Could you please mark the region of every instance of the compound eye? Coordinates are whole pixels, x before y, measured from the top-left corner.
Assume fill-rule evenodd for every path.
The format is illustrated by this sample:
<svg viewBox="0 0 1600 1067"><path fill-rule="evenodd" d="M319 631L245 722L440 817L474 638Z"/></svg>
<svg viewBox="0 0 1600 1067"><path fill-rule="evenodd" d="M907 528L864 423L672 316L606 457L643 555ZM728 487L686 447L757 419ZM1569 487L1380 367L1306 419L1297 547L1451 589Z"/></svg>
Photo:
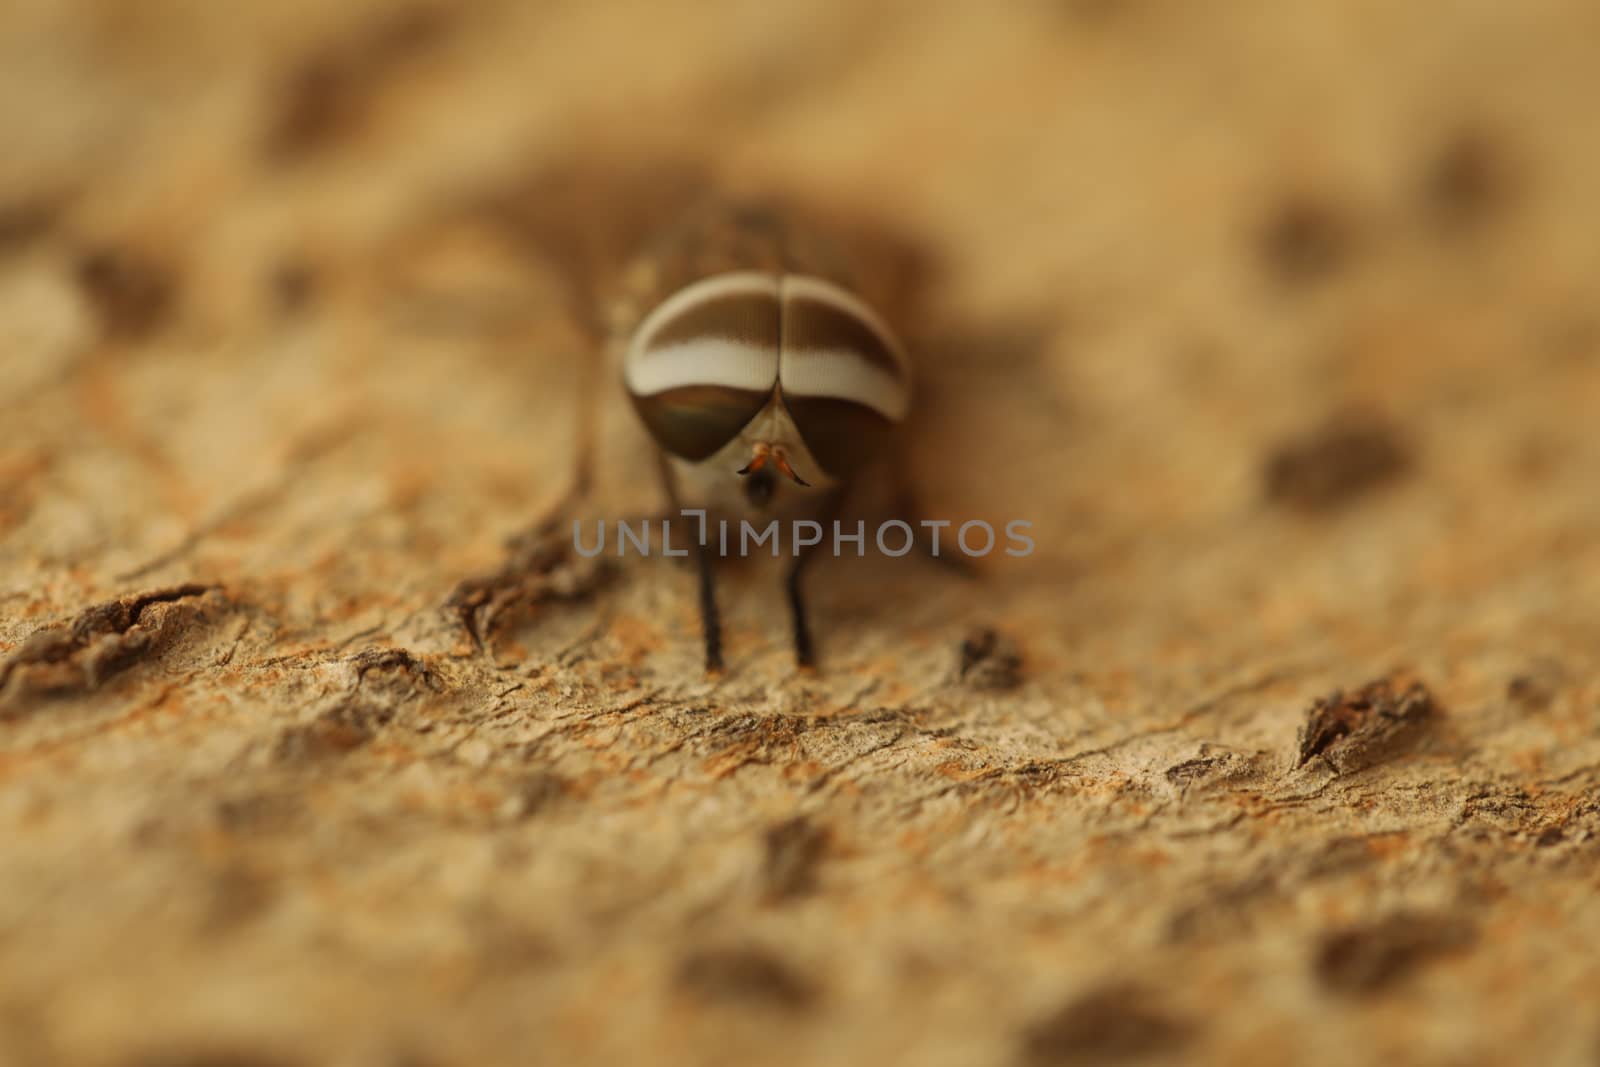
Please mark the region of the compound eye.
<svg viewBox="0 0 1600 1067"><path fill-rule="evenodd" d="M911 378L908 360L884 322L856 296L835 285L809 276L786 276L782 284L783 342L779 381L784 402L811 455L826 472L836 478L845 479L876 457L910 408Z"/></svg>
<svg viewBox="0 0 1600 1067"><path fill-rule="evenodd" d="M770 401L778 377L781 327L777 277L754 272L741 272L704 279L677 292L647 316L636 332L624 359L624 380L635 407L652 436L666 452L694 462L710 457L733 440Z"/></svg>
<svg viewBox="0 0 1600 1067"><path fill-rule="evenodd" d="M827 474L838 480L847 480L880 454L893 432L894 424L871 408L848 401L823 397L785 397L785 404L811 455Z"/></svg>

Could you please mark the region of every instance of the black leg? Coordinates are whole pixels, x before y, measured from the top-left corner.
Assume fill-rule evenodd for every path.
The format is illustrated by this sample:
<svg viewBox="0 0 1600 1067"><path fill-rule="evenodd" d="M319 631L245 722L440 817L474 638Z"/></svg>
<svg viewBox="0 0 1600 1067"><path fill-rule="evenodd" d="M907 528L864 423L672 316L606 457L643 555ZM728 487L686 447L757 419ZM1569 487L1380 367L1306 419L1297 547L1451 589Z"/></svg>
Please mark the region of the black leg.
<svg viewBox="0 0 1600 1067"><path fill-rule="evenodd" d="M695 531L700 610L705 650L705 668L707 672L720 672L724 666L722 653L720 619L715 593L715 557L710 545L700 540L700 530ZM681 517L681 507L675 482L664 454L657 452L657 465L663 488L673 513L670 520L675 526Z"/></svg>
<svg viewBox="0 0 1600 1067"><path fill-rule="evenodd" d="M807 565L820 545L828 542L827 534L817 545L808 545L801 549L790 565L785 576L785 587L792 620L794 645L797 666L803 669L813 668L815 664L815 649L809 625L802 586L802 578ZM844 493L834 492L821 507L817 519L826 531L831 531L833 521L839 514L844 502Z"/></svg>
<svg viewBox="0 0 1600 1067"><path fill-rule="evenodd" d="M705 668L709 673L723 670L721 642L720 619L715 594L714 569L713 555L708 546L701 544L697 550L700 602L705 651Z"/></svg>
<svg viewBox="0 0 1600 1067"><path fill-rule="evenodd" d="M796 665L801 668L811 668L815 666L814 648L808 623L801 582L806 561L810 558L810 553L799 555L788 570L785 581L792 620Z"/></svg>

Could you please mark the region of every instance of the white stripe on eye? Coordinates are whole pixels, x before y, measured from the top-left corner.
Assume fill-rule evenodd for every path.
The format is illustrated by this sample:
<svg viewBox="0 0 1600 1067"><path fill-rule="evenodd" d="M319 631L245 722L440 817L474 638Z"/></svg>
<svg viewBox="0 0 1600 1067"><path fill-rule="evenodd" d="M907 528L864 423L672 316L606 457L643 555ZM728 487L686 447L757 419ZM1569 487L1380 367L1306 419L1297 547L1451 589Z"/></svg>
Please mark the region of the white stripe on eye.
<svg viewBox="0 0 1600 1067"><path fill-rule="evenodd" d="M629 360L625 368L626 386L634 395L644 397L685 386L720 386L765 393L772 389L777 378L778 356L775 351L732 340L709 337L649 350L642 357Z"/></svg>
<svg viewBox="0 0 1600 1067"><path fill-rule="evenodd" d="M894 333L883 319L867 304L852 292L836 284L815 276L790 274L782 277L782 292L786 313L791 300L809 299L828 304L866 325L884 344L899 365L903 374L909 377L911 370L909 358Z"/></svg>
<svg viewBox="0 0 1600 1067"><path fill-rule="evenodd" d="M653 337L680 315L698 305L731 297L748 296L776 301L779 282L775 275L753 271L740 271L705 278L674 293L641 321L625 354L623 370L626 387L637 396L647 396L682 386L722 386L766 392L772 389L777 378L778 350L731 338L709 336L659 347L652 346Z"/></svg>
<svg viewBox="0 0 1600 1067"><path fill-rule="evenodd" d="M910 408L910 394L907 384L885 369L848 350L808 350L785 353L780 370L780 385L783 392L797 397L830 398L850 401L872 408L893 421L902 421Z"/></svg>

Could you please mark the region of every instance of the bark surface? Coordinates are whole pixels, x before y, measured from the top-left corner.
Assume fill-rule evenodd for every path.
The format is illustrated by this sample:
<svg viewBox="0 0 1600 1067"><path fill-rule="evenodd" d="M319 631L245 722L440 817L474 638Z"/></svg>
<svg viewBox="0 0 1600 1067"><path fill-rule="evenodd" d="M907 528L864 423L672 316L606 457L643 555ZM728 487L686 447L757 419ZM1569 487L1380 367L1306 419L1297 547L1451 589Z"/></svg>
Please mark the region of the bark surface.
<svg viewBox="0 0 1600 1067"><path fill-rule="evenodd" d="M12 0L0 22L0 1062L17 1065L651 1063L1595 1063L1600 1054L1600 476L1599 146L1600 8L1583 0L1507 4L1055 2L984 4L107 4ZM640 518L662 505L619 393L595 364L607 288L636 234L709 180L800 196L862 223L927 266L925 312L908 331L925 380L910 470L931 518L1032 521L1033 555L984 559L974 580L914 557L825 560L808 576L821 671L795 673L781 588L760 565L728 572L721 588L728 672L703 675L693 572L664 559L576 559L558 517ZM592 496L562 511L576 461L581 382L605 384Z"/></svg>

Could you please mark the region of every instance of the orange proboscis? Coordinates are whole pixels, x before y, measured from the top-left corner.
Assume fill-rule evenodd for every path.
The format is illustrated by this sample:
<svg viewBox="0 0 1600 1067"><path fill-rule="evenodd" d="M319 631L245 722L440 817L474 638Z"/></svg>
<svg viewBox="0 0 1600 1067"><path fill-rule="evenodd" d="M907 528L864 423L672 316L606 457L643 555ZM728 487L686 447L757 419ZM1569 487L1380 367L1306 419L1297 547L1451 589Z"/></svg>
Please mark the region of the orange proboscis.
<svg viewBox="0 0 1600 1067"><path fill-rule="evenodd" d="M743 475L748 475L762 469L770 458L780 471L801 487L809 487L809 483L799 476L789 462L782 448L773 446L766 442L759 442L754 445L752 459L736 473Z"/></svg>

